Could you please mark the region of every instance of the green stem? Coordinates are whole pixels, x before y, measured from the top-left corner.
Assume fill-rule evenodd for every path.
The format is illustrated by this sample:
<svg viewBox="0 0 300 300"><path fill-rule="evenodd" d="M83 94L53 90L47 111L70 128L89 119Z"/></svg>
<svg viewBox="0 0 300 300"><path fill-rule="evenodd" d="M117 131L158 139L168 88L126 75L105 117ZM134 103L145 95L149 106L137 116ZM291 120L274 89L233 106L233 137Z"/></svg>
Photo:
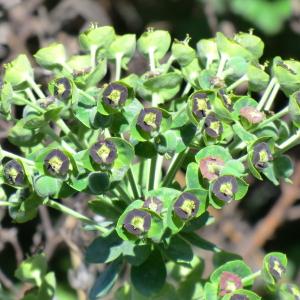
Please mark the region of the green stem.
<svg viewBox="0 0 300 300"><path fill-rule="evenodd" d="M155 71L155 58L154 54L155 48L150 48L148 53L149 59L150 71L153 71L151 72Z"/></svg>
<svg viewBox="0 0 300 300"><path fill-rule="evenodd" d="M144 173L146 160L144 158L140 158L139 167L138 183L141 188L143 185L143 183Z"/></svg>
<svg viewBox="0 0 300 300"><path fill-rule="evenodd" d="M34 103L36 102L36 99L31 89L30 88L26 88L25 91L26 94L29 99Z"/></svg>
<svg viewBox="0 0 300 300"><path fill-rule="evenodd" d="M186 156L189 151L189 147L187 147L184 151L175 155L170 165L166 175L163 180L161 184L162 187L167 186L171 184L177 172Z"/></svg>
<svg viewBox="0 0 300 300"><path fill-rule="evenodd" d="M10 207L15 206L15 205L16 204L5 201L0 201L0 206L12 206Z"/></svg>
<svg viewBox="0 0 300 300"><path fill-rule="evenodd" d="M243 286L247 286L251 284L253 280L260 276L261 274L261 270L260 270L256 272L251 274L252 275L245 276L247 277L242 278L242 282Z"/></svg>
<svg viewBox="0 0 300 300"><path fill-rule="evenodd" d="M295 134L290 137L284 142L282 144L278 145L278 147L280 151L280 153L282 153L288 150L294 146L294 145L299 143L300 141L300 129L298 129L298 130Z"/></svg>
<svg viewBox="0 0 300 300"><path fill-rule="evenodd" d="M132 200L129 196L127 192L125 191L121 185L117 185L116 188L116 189L119 193L123 200L128 204L129 204L133 201Z"/></svg>
<svg viewBox="0 0 300 300"><path fill-rule="evenodd" d="M27 82L29 85L34 91L38 96L40 98L45 98L45 95L44 94L40 88L31 77L28 77L27 80Z"/></svg>
<svg viewBox="0 0 300 300"><path fill-rule="evenodd" d="M153 189L154 187L155 178L157 174L156 169L157 156L154 156L151 160L149 174L147 190L149 191Z"/></svg>
<svg viewBox="0 0 300 300"><path fill-rule="evenodd" d="M221 54L221 55L218 68L216 75L216 77L221 77L222 74L226 64L228 57L227 55L223 54Z"/></svg>
<svg viewBox="0 0 300 300"><path fill-rule="evenodd" d="M181 95L181 97L182 97L188 94L192 87L192 86L188 81L187 83L184 90L183 91Z"/></svg>
<svg viewBox="0 0 300 300"><path fill-rule="evenodd" d="M67 63L63 62L61 63L60 64L64 67L62 68L66 68L64 69L71 74L73 73L73 70Z"/></svg>
<svg viewBox="0 0 300 300"><path fill-rule="evenodd" d="M154 189L158 188L160 180L161 180L161 176L162 168L164 157L163 155L157 155L155 170L154 187Z"/></svg>
<svg viewBox="0 0 300 300"><path fill-rule="evenodd" d="M280 111L272 116L266 119L255 128L255 130L262 128L264 126L270 122L274 121L289 113L289 107L286 107Z"/></svg>
<svg viewBox="0 0 300 300"><path fill-rule="evenodd" d="M33 108L37 111L44 114L45 110L38 106L38 105L15 93L13 95L13 98L17 99L19 102L23 102L24 104L29 106Z"/></svg>
<svg viewBox="0 0 300 300"><path fill-rule="evenodd" d="M248 79L247 75L243 75L243 76L234 82L228 87L227 87L226 91L228 92L234 89L240 85L241 84L248 81Z"/></svg>
<svg viewBox="0 0 300 300"><path fill-rule="evenodd" d="M98 47L99 46L94 46L96 45L92 46L91 47L90 52L91 58L91 62L92 72L95 69L96 65L96 54Z"/></svg>
<svg viewBox="0 0 300 300"><path fill-rule="evenodd" d="M2 156L9 157L9 158L22 161L23 163L29 166L33 166L35 165L34 161L26 159L26 158L20 156L13 153L7 151L0 148L0 156Z"/></svg>
<svg viewBox="0 0 300 300"><path fill-rule="evenodd" d="M131 168L129 168L127 174L128 179L133 193L135 199L136 199L140 198L139 193L138 187L136 182Z"/></svg>
<svg viewBox="0 0 300 300"><path fill-rule="evenodd" d="M268 111L269 110L270 110L273 103L278 92L280 88L280 84L278 83L276 83L269 97L264 109Z"/></svg>
<svg viewBox="0 0 300 300"><path fill-rule="evenodd" d="M121 64L123 55L123 53L117 53L115 57L115 68L116 66L115 75L115 81L116 81L120 80L121 76L121 66L122 68Z"/></svg>
<svg viewBox="0 0 300 300"><path fill-rule="evenodd" d="M82 149L80 150L87 148L87 146L83 143L85 142L80 143L82 142L72 133L70 129L62 119L60 119L56 121L56 123L61 129L79 149Z"/></svg>
<svg viewBox="0 0 300 300"><path fill-rule="evenodd" d="M68 215L72 216L77 219L84 223L89 225L93 225L93 226L104 234L108 233L110 230L102 226L101 226L95 221L89 218L70 208L60 203L49 199L45 201L44 204L61 212Z"/></svg>
<svg viewBox="0 0 300 300"><path fill-rule="evenodd" d="M257 106L258 111L259 110L263 110L262 109L264 106L273 88L277 81L276 78L272 78L269 83L266 89Z"/></svg>

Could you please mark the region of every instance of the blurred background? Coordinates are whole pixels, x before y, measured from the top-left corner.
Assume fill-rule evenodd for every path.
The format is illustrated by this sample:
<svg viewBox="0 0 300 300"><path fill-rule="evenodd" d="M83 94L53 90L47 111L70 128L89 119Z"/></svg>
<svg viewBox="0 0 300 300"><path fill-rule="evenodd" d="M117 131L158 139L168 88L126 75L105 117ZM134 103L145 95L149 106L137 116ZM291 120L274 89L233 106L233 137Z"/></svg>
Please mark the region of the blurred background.
<svg viewBox="0 0 300 300"><path fill-rule="evenodd" d="M71 54L78 52L77 35L93 22L103 25L112 24L118 34L131 33L141 34L147 27L166 29L177 39L184 39L187 33L191 36L191 45L195 45L199 39L210 37L220 30L230 36L239 31L247 31L253 28L255 33L265 41L265 52L262 63L277 55L286 58L300 59L300 0L22 0L0 0L0 54L1 72L3 69L2 65L20 53L33 54L41 47L55 40L64 43ZM295 148L291 153L295 163L294 185L283 183L277 187L268 182L258 182L250 178L251 188L247 198L240 203L232 203L221 211L211 211L217 222L199 233L203 236L227 251L241 254L254 270L261 264L262 255L267 251L284 251L290 259L289 278L300 284L300 241L299 237L300 221L300 163L299 148ZM31 254L42 250L46 252L51 270L55 271L59 286L58 299L70 300L75 299L84 300L86 291L94 280L100 266L87 266L84 262L84 250L93 238L92 234L83 232L77 222L41 206L38 219L19 225L12 224L4 209L0 208L0 283L10 292L0 295L0 300L19 299L27 287L15 285L14 271L18 263ZM84 213L91 213L86 210L86 199L83 194L72 199L66 200L67 204ZM0 142L9 146L5 137L10 125L0 120ZM211 255L206 252L199 252L206 261L205 276L212 270ZM280 93L277 102L279 108L285 100ZM178 174L177 180L181 180L183 174ZM265 293L264 299L273 299Z"/></svg>

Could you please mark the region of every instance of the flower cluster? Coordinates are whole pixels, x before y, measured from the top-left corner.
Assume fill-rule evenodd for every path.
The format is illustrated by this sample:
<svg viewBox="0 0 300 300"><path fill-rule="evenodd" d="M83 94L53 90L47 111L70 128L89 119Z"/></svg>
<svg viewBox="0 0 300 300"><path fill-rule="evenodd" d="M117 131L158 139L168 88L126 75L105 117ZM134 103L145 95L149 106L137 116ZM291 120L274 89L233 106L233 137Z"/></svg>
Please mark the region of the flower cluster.
<svg viewBox="0 0 300 300"><path fill-rule="evenodd" d="M280 180L289 180L293 170L292 162L285 152L296 144L300 137L300 62L275 57L269 71L261 60L264 45L261 39L252 33L238 33L232 39L219 32L213 39L200 39L195 50L189 44L189 39L172 41L168 31L149 29L138 38L133 34L117 35L111 26L93 26L79 35L81 54L69 56L63 45L55 43L41 49L34 55L37 64L48 71L51 78L47 84L39 84L33 68L25 55L21 55L5 66L0 96L0 118L12 123L7 139L18 148L13 153L0 148L1 167L0 171L1 195L9 191L2 203L10 207L9 213L15 222L26 222L36 215L39 205L46 205L72 215L88 225L88 229L101 233L97 240L101 245L102 253L110 253L107 257L91 258L89 262L111 263L100 282L111 279L110 288L127 265L131 265L131 279L134 289L130 287L126 294L149 297L168 291L176 278L167 281L167 266L188 266L192 270L200 260L191 247L202 247L217 254L223 250L201 238L196 232L206 221L209 206L219 209L231 202L241 200L247 193L249 176L279 184ZM207 280L196 279L191 299L211 299L251 300L260 299L250 288L255 278L262 275L270 289L276 287L286 270L286 257L279 252L265 258L262 270L254 273L243 261L230 261L216 269ZM71 197L78 193L84 193L90 210L103 216L97 221L67 208L56 199ZM128 73L128 63L134 58L137 51L148 61L149 68L141 75ZM272 112L274 102L279 89L287 96L287 106L280 111ZM181 169L185 175L185 182L177 182L176 173ZM296 295L297 289L283 286L282 292ZM21 108L22 117L15 113L15 105ZM110 290L107 286L101 292L102 296ZM93 288L91 298L96 299L94 292L99 288ZM94 251L92 243L86 252ZM126 293L123 286L117 294ZM12 195L7 185L16 190ZM187 287L179 287L178 294Z"/></svg>

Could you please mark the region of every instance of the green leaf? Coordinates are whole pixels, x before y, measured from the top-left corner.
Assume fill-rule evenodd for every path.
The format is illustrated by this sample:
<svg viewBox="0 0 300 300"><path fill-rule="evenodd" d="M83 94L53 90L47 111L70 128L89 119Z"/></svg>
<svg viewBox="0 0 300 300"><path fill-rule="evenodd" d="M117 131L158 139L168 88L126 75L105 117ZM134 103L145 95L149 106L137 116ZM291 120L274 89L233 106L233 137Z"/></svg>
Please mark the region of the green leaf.
<svg viewBox="0 0 300 300"><path fill-rule="evenodd" d="M122 248L122 252L123 256L129 264L133 265L134 266L138 266L142 264L149 256L151 252L151 245L149 244L141 245L137 245L133 243L130 241L123 241Z"/></svg>
<svg viewBox="0 0 300 300"><path fill-rule="evenodd" d="M116 203L112 202L111 199L110 199L106 197L101 197L101 199L95 199L88 202L88 207L95 213L106 218L111 220L115 220L119 218L120 212L118 209L118 206L117 208Z"/></svg>
<svg viewBox="0 0 300 300"><path fill-rule="evenodd" d="M200 236L193 232L184 232L186 233L182 233L183 238L193 245L201 249L208 250L206 251L218 252L220 251L218 247L212 243L200 237Z"/></svg>
<svg viewBox="0 0 300 300"><path fill-rule="evenodd" d="M166 279L166 271L165 264L161 256L160 252L156 250L157 251L153 251L146 261L142 264L138 266L133 266L131 269L131 282L138 292L145 296L149 297L159 292L163 287L165 283Z"/></svg>
<svg viewBox="0 0 300 300"><path fill-rule="evenodd" d="M116 259L122 254L122 241L118 236L114 230L112 233L107 236L103 237L101 236L96 238L87 248L85 258L88 263L108 263L115 260Z"/></svg>
<svg viewBox="0 0 300 300"><path fill-rule="evenodd" d="M54 272L49 272L43 279L43 281L39 291L38 298L39 299L48 300L52 300L55 295L56 291L56 280Z"/></svg>
<svg viewBox="0 0 300 300"><path fill-rule="evenodd" d="M225 162L232 159L231 155L227 149L221 146L215 145L210 145L212 146L208 146L202 149L196 154L195 159L197 163L199 163L201 159L205 158L210 156L215 157L221 158Z"/></svg>
<svg viewBox="0 0 300 300"><path fill-rule="evenodd" d="M197 49L197 52L203 65L207 65L207 66L214 61L219 60L219 55L216 42L215 39L202 39L198 41L196 45Z"/></svg>
<svg viewBox="0 0 300 300"><path fill-rule="evenodd" d="M95 300L100 299L107 295L117 280L123 264L121 259L120 259L111 263L100 275L96 280L89 293L89 299L91 300Z"/></svg>
<svg viewBox="0 0 300 300"><path fill-rule="evenodd" d="M33 77L33 70L29 61L26 55L22 54L5 66L5 68L4 81L9 83L14 87L16 87L22 84L27 82L28 79L32 79Z"/></svg>
<svg viewBox="0 0 300 300"><path fill-rule="evenodd" d="M61 66L65 64L67 59L65 49L63 45L57 43L53 43L46 47L39 49L34 56L37 63L44 68L49 69L51 69L56 66L59 65Z"/></svg>
<svg viewBox="0 0 300 300"><path fill-rule="evenodd" d="M252 134L245 129L238 123L237 123L232 126L234 132L242 141L246 143L250 143L254 142L257 138L254 134Z"/></svg>
<svg viewBox="0 0 300 300"><path fill-rule="evenodd" d="M158 60L162 58L167 52L169 48L171 43L171 39L170 35L168 31L160 30L151 30L144 32L140 37L137 42L137 47L139 52L140 52L146 56L148 56L149 52L154 51L154 55L156 60Z"/></svg>
<svg viewBox="0 0 300 300"><path fill-rule="evenodd" d="M15 276L20 280L22 281L31 283L38 286L42 286L43 278L46 274L47 268L47 263L46 258L44 254L37 254L27 259L21 263L15 272Z"/></svg>
<svg viewBox="0 0 300 300"><path fill-rule="evenodd" d="M177 61L181 66L185 66L191 63L196 56L196 53L194 49L188 45L188 36L186 41L180 41L176 40L173 42L171 50L172 54Z"/></svg>
<svg viewBox="0 0 300 300"><path fill-rule="evenodd" d="M59 192L61 188L62 184L62 180L60 179L48 176L41 175L34 178L34 182L33 180L35 192L42 198L46 198L50 196L52 196Z"/></svg>
<svg viewBox="0 0 300 300"><path fill-rule="evenodd" d="M90 190L93 194L99 195L102 194L109 189L110 183L110 177L108 173L102 172L92 172L94 173L90 173L88 177L88 186Z"/></svg>
<svg viewBox="0 0 300 300"><path fill-rule="evenodd" d="M182 77L176 72L169 72L169 73L156 76L149 79L144 82L144 86L148 89L152 91L160 91L160 89L170 89L175 87L181 83L182 79Z"/></svg>
<svg viewBox="0 0 300 300"><path fill-rule="evenodd" d="M248 67L247 74L249 89L250 91L259 92L265 89L269 83L270 77L264 70L263 67L259 67L254 65L249 65Z"/></svg>

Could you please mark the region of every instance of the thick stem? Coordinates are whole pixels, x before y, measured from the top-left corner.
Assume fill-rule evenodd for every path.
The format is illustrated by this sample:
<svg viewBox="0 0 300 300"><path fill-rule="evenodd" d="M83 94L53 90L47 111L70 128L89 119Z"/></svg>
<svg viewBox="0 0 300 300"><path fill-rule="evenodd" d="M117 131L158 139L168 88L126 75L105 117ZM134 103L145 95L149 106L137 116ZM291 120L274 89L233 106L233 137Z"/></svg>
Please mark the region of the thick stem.
<svg viewBox="0 0 300 300"><path fill-rule="evenodd" d="M16 204L5 201L0 201L0 206L12 206L10 207L15 206L15 205Z"/></svg>
<svg viewBox="0 0 300 300"><path fill-rule="evenodd" d="M261 128L270 122L274 121L289 113L289 107L286 107L280 111L272 116L266 119L258 125L255 129L256 130Z"/></svg>
<svg viewBox="0 0 300 300"><path fill-rule="evenodd" d="M192 85L188 82L187 82L185 87L181 95L181 97L182 97L188 94L192 87Z"/></svg>
<svg viewBox="0 0 300 300"><path fill-rule="evenodd" d="M248 79L247 75L243 75L243 76L234 82L228 87L227 87L226 91L228 92L234 89L240 85L241 84L248 81Z"/></svg>
<svg viewBox="0 0 300 300"><path fill-rule="evenodd" d="M155 48L149 48L148 57L149 55L149 61L150 71L153 71L151 72L155 71L155 55L154 57Z"/></svg>
<svg viewBox="0 0 300 300"><path fill-rule="evenodd" d="M132 200L128 194L123 188L121 185L117 185L116 188L116 189L119 193L123 200L128 204L129 204L133 201Z"/></svg>
<svg viewBox="0 0 300 300"><path fill-rule="evenodd" d="M189 147L187 147L184 151L175 155L170 165L166 175L163 180L161 184L161 186L167 186L171 184L177 172L186 156L189 151Z"/></svg>
<svg viewBox="0 0 300 300"><path fill-rule="evenodd" d="M223 54L221 54L221 55L218 68L216 75L216 76L221 78L222 76L223 71L225 67L228 57L227 55Z"/></svg>
<svg viewBox="0 0 300 300"><path fill-rule="evenodd" d="M284 142L282 144L278 145L278 149L279 148L281 153L282 153L288 150L294 146L296 144L300 142L300 129L298 129L298 131Z"/></svg>
<svg viewBox="0 0 300 300"><path fill-rule="evenodd" d="M278 83L276 83L269 97L264 109L268 111L269 110L270 110L272 106L276 96L280 88L280 84Z"/></svg>
<svg viewBox="0 0 300 300"><path fill-rule="evenodd" d="M33 108L37 111L41 113L43 113L46 111L39 106L38 105L15 93L13 95L13 98L17 99L19 102L23 102L24 105L27 105Z"/></svg>
<svg viewBox="0 0 300 300"><path fill-rule="evenodd" d="M104 234L108 233L110 230L102 226L101 226L95 221L89 218L70 208L64 205L59 203L59 202L48 199L43 203L46 205L57 210L58 210L63 213L74 217L75 218L88 225L92 225L93 226Z"/></svg>
<svg viewBox="0 0 300 300"><path fill-rule="evenodd" d="M36 103L36 99L31 89L30 88L26 88L25 91L26 94L29 99L34 103Z"/></svg>
<svg viewBox="0 0 300 300"><path fill-rule="evenodd" d="M23 163L29 166L33 166L35 165L34 161L26 159L26 158L20 156L13 153L7 151L0 148L0 156L4 156L9 158L22 161Z"/></svg>
<svg viewBox="0 0 300 300"><path fill-rule="evenodd" d="M261 274L261 270L260 270L256 272L243 278L242 277L242 282L243 286L247 286L251 284L253 280L260 276Z"/></svg>
<svg viewBox="0 0 300 300"><path fill-rule="evenodd" d="M128 179L133 193L135 199L139 199L140 198L139 193L138 187L136 182L131 168L129 168L127 174Z"/></svg>
<svg viewBox="0 0 300 300"><path fill-rule="evenodd" d="M158 175L156 171L156 168L157 156L154 156L151 160L149 173L148 184L147 189L148 191L153 189L154 188L154 184L156 175Z"/></svg>
<svg viewBox="0 0 300 300"><path fill-rule="evenodd" d="M272 78L269 83L266 89L257 106L258 111L259 110L263 110L262 109L264 106L269 96L269 95L277 81L276 78Z"/></svg>
<svg viewBox="0 0 300 300"><path fill-rule="evenodd" d="M117 53L115 59L115 68L116 66L115 75L115 81L116 81L120 80L121 76L121 67L122 67L121 65L122 61L123 53Z"/></svg>
<svg viewBox="0 0 300 300"><path fill-rule="evenodd" d="M164 157L163 155L157 155L155 170L154 187L154 189L158 188L160 180L161 180L161 176L162 168Z"/></svg>
<svg viewBox="0 0 300 300"><path fill-rule="evenodd" d="M31 77L28 77L27 80L27 82L29 85L34 91L38 96L40 98L45 98L45 96L41 89L40 88Z"/></svg>

